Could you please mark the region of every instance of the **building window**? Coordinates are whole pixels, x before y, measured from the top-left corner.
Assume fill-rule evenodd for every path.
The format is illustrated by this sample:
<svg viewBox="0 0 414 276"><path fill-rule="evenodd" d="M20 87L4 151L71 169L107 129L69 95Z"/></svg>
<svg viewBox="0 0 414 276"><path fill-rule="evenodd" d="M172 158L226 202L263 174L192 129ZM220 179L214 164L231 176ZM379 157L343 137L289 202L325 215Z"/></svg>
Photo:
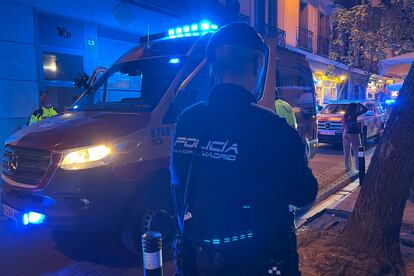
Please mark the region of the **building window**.
<svg viewBox="0 0 414 276"><path fill-rule="evenodd" d="M43 57L43 68L44 80L53 81L53 80L60 81L68 81L72 82L76 76L84 71L83 60L82 56L66 54L48 52L44 52Z"/></svg>

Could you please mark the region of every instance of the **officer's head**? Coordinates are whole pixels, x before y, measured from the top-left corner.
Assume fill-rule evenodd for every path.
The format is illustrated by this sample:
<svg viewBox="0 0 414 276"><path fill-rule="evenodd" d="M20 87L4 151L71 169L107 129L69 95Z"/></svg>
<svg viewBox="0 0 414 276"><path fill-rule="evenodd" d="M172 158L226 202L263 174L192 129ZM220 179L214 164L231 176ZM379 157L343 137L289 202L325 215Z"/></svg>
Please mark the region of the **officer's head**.
<svg viewBox="0 0 414 276"><path fill-rule="evenodd" d="M42 93L40 97L40 103L42 107L49 108L51 107L51 102L47 94L46 93Z"/></svg>
<svg viewBox="0 0 414 276"><path fill-rule="evenodd" d="M266 58L268 51L267 46L263 39L253 28L246 24L242 23L232 23L221 28L212 36L207 47L207 58L211 65L212 70L221 83L232 83L241 86L258 96L259 90L264 77Z"/></svg>

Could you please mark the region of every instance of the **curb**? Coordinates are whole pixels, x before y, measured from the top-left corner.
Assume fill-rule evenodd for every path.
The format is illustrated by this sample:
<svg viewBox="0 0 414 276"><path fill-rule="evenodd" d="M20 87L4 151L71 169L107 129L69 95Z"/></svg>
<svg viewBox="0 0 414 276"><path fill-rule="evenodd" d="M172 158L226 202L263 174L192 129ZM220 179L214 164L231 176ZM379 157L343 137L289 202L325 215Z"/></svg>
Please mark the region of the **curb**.
<svg viewBox="0 0 414 276"><path fill-rule="evenodd" d="M315 206L319 204L329 198L330 196L335 194L340 191L348 185L352 183L356 180L358 179L358 174L356 174L340 182L329 189L321 195L312 203L307 206L304 207L299 209L296 213L297 220L298 219L299 219L303 216Z"/></svg>
<svg viewBox="0 0 414 276"><path fill-rule="evenodd" d="M310 208L303 211L300 215L295 221L298 229L312 221L318 218L324 214L329 214L334 215L345 218L343 214L349 212L341 210L335 209L336 206L349 197L359 185L359 183L357 180L345 185L339 189L331 189L337 191L329 195L323 200L318 200L318 203L316 203ZM344 183L347 181L343 181L342 185Z"/></svg>

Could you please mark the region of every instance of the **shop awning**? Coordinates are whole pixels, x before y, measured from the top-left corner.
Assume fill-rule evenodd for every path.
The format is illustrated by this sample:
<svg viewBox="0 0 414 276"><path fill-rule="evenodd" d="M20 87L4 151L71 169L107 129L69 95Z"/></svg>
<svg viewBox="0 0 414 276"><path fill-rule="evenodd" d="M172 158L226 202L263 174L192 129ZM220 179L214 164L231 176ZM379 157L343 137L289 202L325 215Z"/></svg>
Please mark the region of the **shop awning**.
<svg viewBox="0 0 414 276"><path fill-rule="evenodd" d="M410 53L409 53L393 57L388 59L382 60L380 62L380 72L382 75L393 76L400 76L398 77L404 76L407 74L410 68L412 62L414 62L414 52Z"/></svg>

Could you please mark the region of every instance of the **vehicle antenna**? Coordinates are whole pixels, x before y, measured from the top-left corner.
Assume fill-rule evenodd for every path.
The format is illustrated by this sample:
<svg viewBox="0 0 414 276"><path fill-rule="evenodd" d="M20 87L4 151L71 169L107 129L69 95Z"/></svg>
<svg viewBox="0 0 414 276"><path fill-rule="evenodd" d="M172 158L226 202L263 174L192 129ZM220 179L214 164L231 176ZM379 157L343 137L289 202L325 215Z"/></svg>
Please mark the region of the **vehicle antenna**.
<svg viewBox="0 0 414 276"><path fill-rule="evenodd" d="M147 28L147 43L146 47L149 48L150 46L150 26L148 23Z"/></svg>

